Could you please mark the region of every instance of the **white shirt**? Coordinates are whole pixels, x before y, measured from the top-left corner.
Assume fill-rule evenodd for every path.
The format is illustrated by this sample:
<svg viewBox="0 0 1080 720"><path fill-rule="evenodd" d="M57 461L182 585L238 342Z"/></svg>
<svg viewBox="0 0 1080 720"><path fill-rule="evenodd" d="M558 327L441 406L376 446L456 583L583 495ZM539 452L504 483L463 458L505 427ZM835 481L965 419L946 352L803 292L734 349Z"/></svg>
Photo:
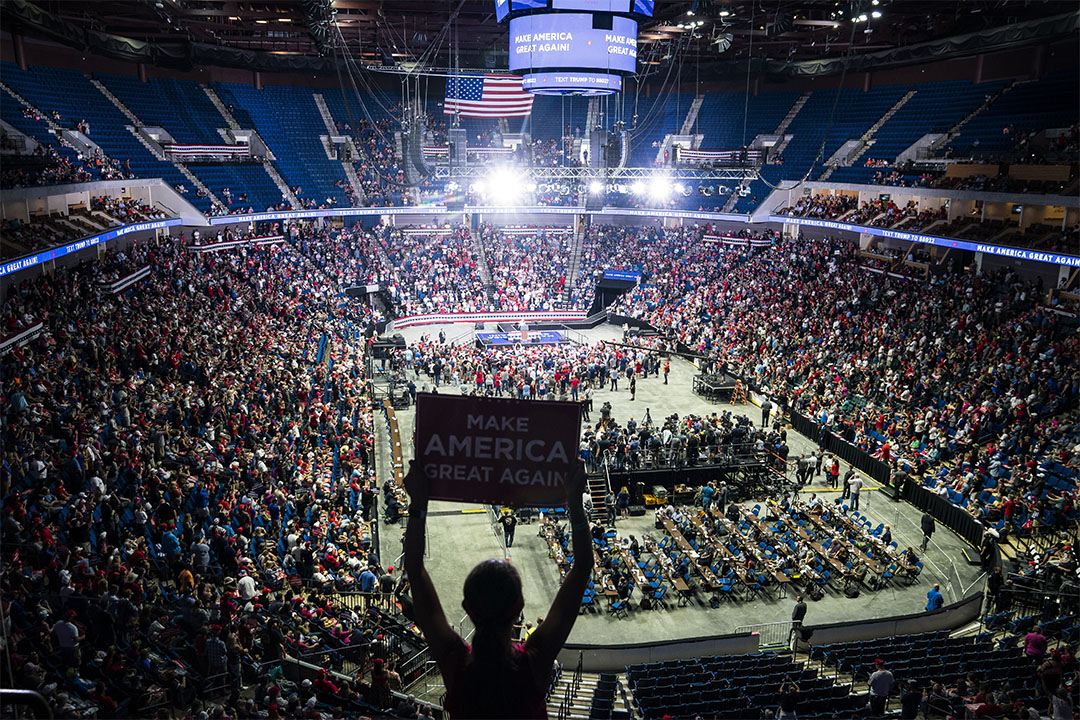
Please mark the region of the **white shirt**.
<svg viewBox="0 0 1080 720"><path fill-rule="evenodd" d="M57 637L58 643L61 648L72 648L77 647L79 630L75 625L63 619L56 622L53 628L53 631Z"/></svg>
<svg viewBox="0 0 1080 720"><path fill-rule="evenodd" d="M253 578L249 575L240 578L238 585L238 590L240 597L244 600L249 600L257 594L256 584Z"/></svg>
<svg viewBox="0 0 1080 720"><path fill-rule="evenodd" d="M856 475L849 480L849 485L850 489L853 494L858 494L863 486L863 482L861 478Z"/></svg>

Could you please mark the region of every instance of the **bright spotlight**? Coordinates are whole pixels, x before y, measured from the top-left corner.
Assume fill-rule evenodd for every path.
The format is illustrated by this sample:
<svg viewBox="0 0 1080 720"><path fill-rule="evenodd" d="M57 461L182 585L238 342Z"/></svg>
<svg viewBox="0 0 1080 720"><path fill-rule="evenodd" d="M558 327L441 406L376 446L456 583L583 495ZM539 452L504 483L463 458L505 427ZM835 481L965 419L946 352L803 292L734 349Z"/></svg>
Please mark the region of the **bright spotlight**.
<svg viewBox="0 0 1080 720"><path fill-rule="evenodd" d="M683 193L684 191L684 187L682 183L675 183L674 188L675 191L679 193Z"/></svg>
<svg viewBox="0 0 1080 720"><path fill-rule="evenodd" d="M528 183L527 188L529 192L534 192L536 191L538 186L535 182L532 182Z"/></svg>
<svg viewBox="0 0 1080 720"><path fill-rule="evenodd" d="M631 189L632 193L637 195L641 195L645 193L645 186L643 182L639 181L632 182Z"/></svg>
<svg viewBox="0 0 1080 720"><path fill-rule="evenodd" d="M515 203L525 188L523 178L513 171L506 168L497 168L487 178L488 193L492 202L497 205L509 205Z"/></svg>
<svg viewBox="0 0 1080 720"><path fill-rule="evenodd" d="M485 184L481 181L477 181L471 184L471 191L476 194L483 194L486 192L486 188Z"/></svg>
<svg viewBox="0 0 1080 720"><path fill-rule="evenodd" d="M665 177L656 177L649 181L648 189L648 193L651 198L655 200L665 200L669 195L672 189L669 179Z"/></svg>
<svg viewBox="0 0 1080 720"><path fill-rule="evenodd" d="M603 190L603 185L601 182L594 180L589 184L589 190L591 194L600 194Z"/></svg>
<svg viewBox="0 0 1080 720"><path fill-rule="evenodd" d="M875 18L876 19L881 17L882 13L876 10L871 13L871 17Z"/></svg>

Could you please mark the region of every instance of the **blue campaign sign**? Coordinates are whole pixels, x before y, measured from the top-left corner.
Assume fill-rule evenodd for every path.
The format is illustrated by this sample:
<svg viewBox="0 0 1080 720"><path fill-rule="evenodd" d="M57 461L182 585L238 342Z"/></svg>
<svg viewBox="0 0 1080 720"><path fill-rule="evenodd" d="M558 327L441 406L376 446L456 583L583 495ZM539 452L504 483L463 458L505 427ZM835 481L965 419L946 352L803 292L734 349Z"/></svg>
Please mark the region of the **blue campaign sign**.
<svg viewBox="0 0 1080 720"><path fill-rule="evenodd" d="M0 277L5 275L68 255L130 233L135 232L158 229L178 225L183 222L179 217L170 219L130 224L97 235L91 236L41 252L24 256L12 261L0 264Z"/></svg>
<svg viewBox="0 0 1080 720"><path fill-rule="evenodd" d="M604 270L604 279L625 281L637 283L640 279L640 273L632 271L608 270Z"/></svg>

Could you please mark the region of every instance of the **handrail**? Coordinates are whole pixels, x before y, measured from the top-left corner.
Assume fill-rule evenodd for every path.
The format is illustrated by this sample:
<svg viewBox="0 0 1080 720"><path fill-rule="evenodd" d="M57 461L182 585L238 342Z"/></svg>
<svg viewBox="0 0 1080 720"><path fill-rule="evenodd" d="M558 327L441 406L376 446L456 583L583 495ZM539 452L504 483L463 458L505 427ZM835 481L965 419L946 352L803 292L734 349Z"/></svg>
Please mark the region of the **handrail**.
<svg viewBox="0 0 1080 720"><path fill-rule="evenodd" d="M36 708L36 717L50 720L53 716L51 707L44 697L39 693L33 690L25 689L0 688L0 703L7 705L27 705Z"/></svg>

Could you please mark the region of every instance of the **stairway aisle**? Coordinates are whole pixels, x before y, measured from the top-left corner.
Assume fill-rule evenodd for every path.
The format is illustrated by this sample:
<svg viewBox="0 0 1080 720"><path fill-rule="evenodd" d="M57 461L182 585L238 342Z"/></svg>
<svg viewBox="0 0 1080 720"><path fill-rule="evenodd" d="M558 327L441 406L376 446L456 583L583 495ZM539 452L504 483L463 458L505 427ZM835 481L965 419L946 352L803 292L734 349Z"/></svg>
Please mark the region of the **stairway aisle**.
<svg viewBox="0 0 1080 720"><path fill-rule="evenodd" d="M361 205L366 204L366 194L353 165L353 160L358 158L359 154L351 138L347 138L347 142L351 155L349 160L341 159L341 164L346 176L350 183L357 201ZM328 133L328 138L339 134L332 116L323 96L319 93L313 93L315 102Z"/></svg>
<svg viewBox="0 0 1080 720"><path fill-rule="evenodd" d="M577 276L580 271L581 261L585 233L583 226L574 233L570 265L566 280L566 285L563 292L562 299L562 305L564 309L570 309L569 307L572 291L577 279Z"/></svg>
<svg viewBox="0 0 1080 720"><path fill-rule="evenodd" d="M612 673L582 673L575 693L573 685L574 672L564 670L548 699L548 716L553 719L580 720L616 718L635 718L633 710L624 703L620 686L625 686L625 676L617 676ZM570 695L568 704L566 697L569 689Z"/></svg>

